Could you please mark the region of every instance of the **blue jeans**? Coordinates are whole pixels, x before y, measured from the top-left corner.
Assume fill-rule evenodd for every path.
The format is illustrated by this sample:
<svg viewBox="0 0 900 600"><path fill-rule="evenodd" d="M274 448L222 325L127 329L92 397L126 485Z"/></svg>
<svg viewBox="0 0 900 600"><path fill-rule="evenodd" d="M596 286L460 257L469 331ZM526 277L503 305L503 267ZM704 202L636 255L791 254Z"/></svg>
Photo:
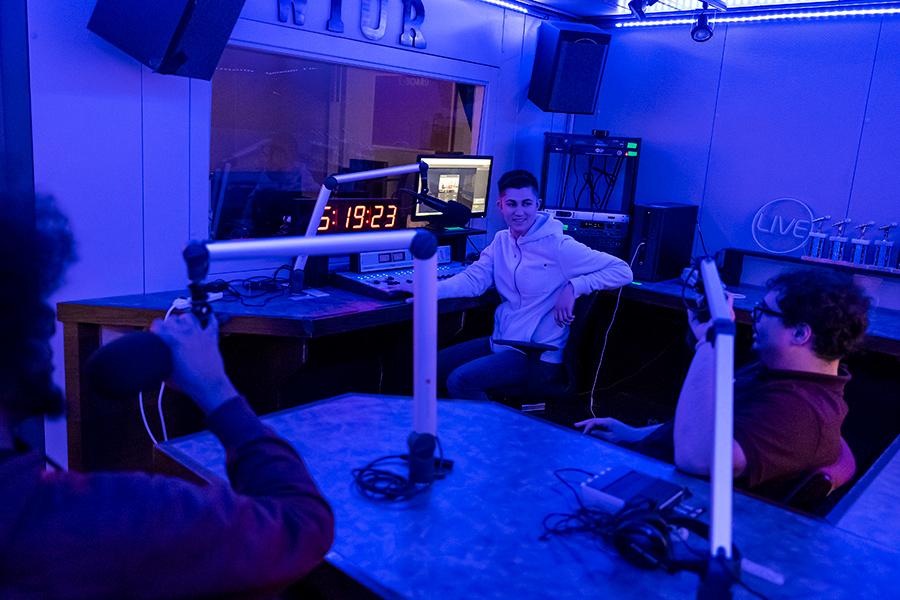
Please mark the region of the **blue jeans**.
<svg viewBox="0 0 900 600"><path fill-rule="evenodd" d="M488 400L486 391L525 384L529 376L529 361L523 353L513 350L491 352L489 337L483 337L451 346L438 353L438 382L446 382L446 397L454 399L469 399ZM540 361L534 381L540 382L549 381L559 377L562 371L562 365Z"/></svg>

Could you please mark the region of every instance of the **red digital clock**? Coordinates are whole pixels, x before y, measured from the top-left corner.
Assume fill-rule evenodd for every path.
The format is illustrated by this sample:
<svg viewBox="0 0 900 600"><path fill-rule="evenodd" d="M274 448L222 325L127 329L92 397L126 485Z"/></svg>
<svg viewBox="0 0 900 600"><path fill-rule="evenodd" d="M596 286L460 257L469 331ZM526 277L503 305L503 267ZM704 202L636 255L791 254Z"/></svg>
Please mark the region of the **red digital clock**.
<svg viewBox="0 0 900 600"><path fill-rule="evenodd" d="M393 200L373 199L347 199L331 198L324 209L317 232L319 234L390 230L400 228L402 224L399 218L399 203Z"/></svg>

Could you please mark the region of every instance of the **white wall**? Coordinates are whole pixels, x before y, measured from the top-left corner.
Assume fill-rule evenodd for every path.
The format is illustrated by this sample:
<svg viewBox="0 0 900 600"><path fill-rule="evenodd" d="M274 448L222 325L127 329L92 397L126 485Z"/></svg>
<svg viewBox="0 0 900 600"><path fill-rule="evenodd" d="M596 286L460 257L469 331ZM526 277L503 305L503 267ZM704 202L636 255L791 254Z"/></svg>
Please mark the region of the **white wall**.
<svg viewBox="0 0 900 600"><path fill-rule="evenodd" d="M95 0L61 2L28 1L36 189L53 194L71 218L80 257L55 301L150 292L183 287L185 276L179 253L187 239L206 237L208 198L210 83L155 74L86 29ZM376 43L364 39L359 28L359 0L343 2L344 34L329 33L325 27L330 1L309 0L305 27L277 22L277 0L248 0L232 35L232 43L316 58L487 84L480 151L496 155L495 174L514 167L539 169L541 131L564 126L564 119L543 114L526 100L537 22L532 18L472 0L424 0L426 11L423 29L428 47L424 51L399 46L402 2L390 0L387 35ZM66 463L64 422L47 424L47 451L53 458ZM63 384L62 335L55 338L57 383Z"/></svg>
<svg viewBox="0 0 900 600"><path fill-rule="evenodd" d="M762 250L751 237L752 218L763 204L781 197L795 198L810 206L815 214L881 223L900 220L900 204L895 200L900 178L896 158L900 152L900 118L896 109L900 83L900 19L878 18L719 26L711 42L693 43L687 27L614 29L606 74L602 83L597 115L577 119L576 130L587 131L594 127L643 138L637 197L638 202L676 201L701 204L701 228L710 251L727 246Z"/></svg>

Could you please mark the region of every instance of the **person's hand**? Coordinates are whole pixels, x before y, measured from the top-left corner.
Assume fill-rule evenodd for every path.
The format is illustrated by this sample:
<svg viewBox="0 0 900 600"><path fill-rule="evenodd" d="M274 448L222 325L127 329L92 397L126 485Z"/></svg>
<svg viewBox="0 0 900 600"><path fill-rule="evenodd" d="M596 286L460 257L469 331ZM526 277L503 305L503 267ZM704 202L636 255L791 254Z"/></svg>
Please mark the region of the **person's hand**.
<svg viewBox="0 0 900 600"><path fill-rule="evenodd" d="M171 315L166 321L155 320L151 326L151 331L159 336L171 349L173 360L173 371L167 382L191 397L205 413L209 414L226 401L238 394L225 372L223 361L218 346L218 323L212 315L206 329L202 329L196 317L190 313Z"/></svg>
<svg viewBox="0 0 900 600"><path fill-rule="evenodd" d="M688 323L694 336L698 342L702 341L706 341L708 331L712 325L712 319L700 323L696 312L692 310L688 310ZM730 313L731 318L734 319L735 315L733 307L735 296L731 293L726 291L726 300Z"/></svg>
<svg viewBox="0 0 900 600"><path fill-rule="evenodd" d="M571 324L574 319L574 307L576 298L574 288L570 282L564 286L559 295L553 310L556 324L560 327L564 327Z"/></svg>
<svg viewBox="0 0 900 600"><path fill-rule="evenodd" d="M630 426L616 419L609 417L594 418L575 423L575 427L584 427L583 433L593 435L607 441L615 443L626 442L636 442L646 437L647 433L645 429Z"/></svg>

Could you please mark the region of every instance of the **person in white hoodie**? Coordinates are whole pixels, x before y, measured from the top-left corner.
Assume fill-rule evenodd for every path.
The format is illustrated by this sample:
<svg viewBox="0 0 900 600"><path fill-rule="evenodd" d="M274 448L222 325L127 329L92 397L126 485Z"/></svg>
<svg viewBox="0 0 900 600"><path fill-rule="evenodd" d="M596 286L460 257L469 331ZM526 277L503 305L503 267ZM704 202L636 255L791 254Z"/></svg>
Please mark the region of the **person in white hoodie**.
<svg viewBox="0 0 900 600"><path fill-rule="evenodd" d="M537 382L562 377L562 351L568 337L576 298L596 290L618 288L632 281L632 272L628 265L618 258L592 249L564 234L562 224L546 213L538 211L538 183L533 174L523 169L504 173L498 182L499 196L497 205L509 229L497 232L492 242L482 251L479 259L462 272L438 283L438 298L479 296L494 285L503 300L496 310L493 335L461 343L442 350L438 358L438 381L446 381L448 398L487 399L487 391L524 382L529 368L526 356L518 350L491 342L502 339L549 344L559 349L542 353Z"/></svg>

